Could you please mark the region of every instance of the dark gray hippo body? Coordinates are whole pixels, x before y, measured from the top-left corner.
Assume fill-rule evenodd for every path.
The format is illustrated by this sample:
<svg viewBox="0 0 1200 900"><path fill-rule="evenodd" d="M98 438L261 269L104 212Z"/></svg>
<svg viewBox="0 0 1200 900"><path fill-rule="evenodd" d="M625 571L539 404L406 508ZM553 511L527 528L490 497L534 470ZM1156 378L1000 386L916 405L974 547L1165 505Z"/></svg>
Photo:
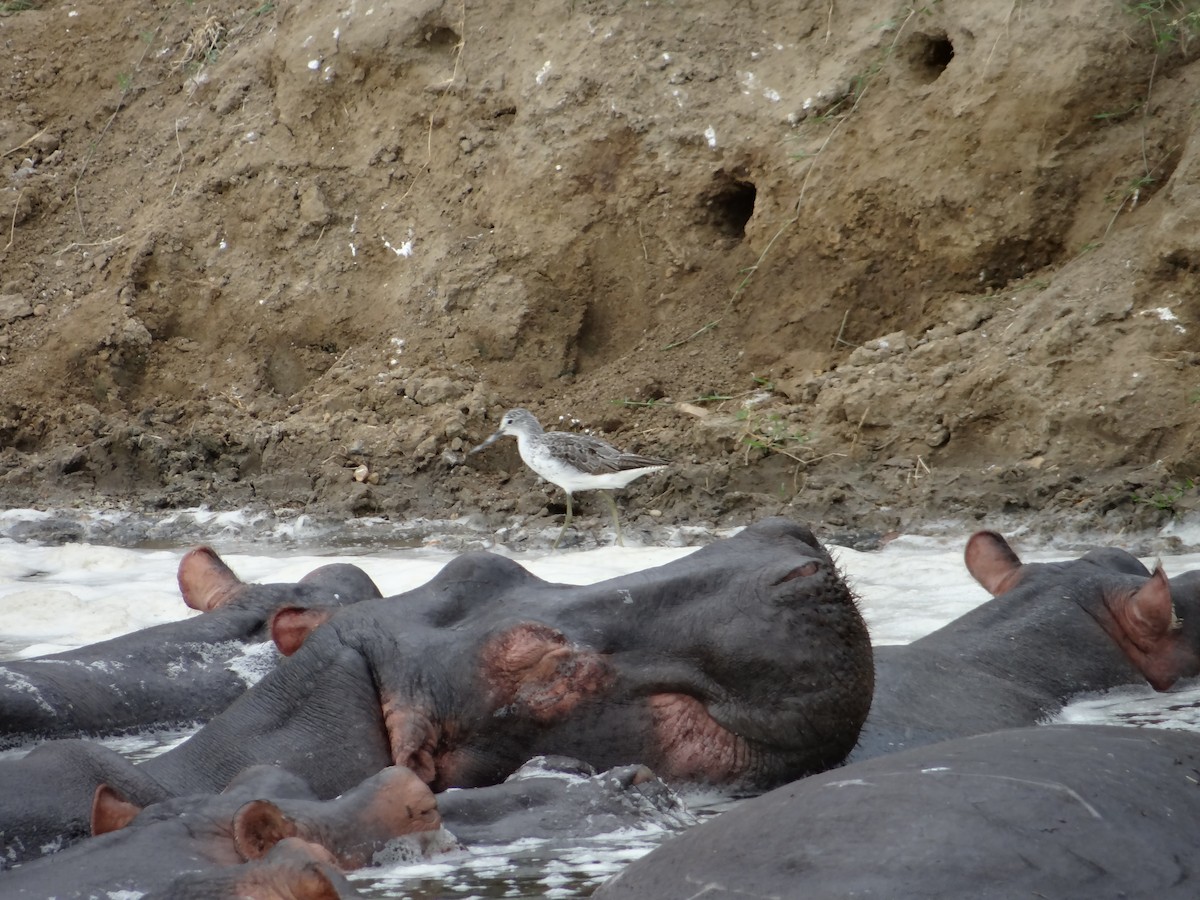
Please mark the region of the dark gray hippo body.
<svg viewBox="0 0 1200 900"><path fill-rule="evenodd" d="M57 852L89 835L94 795L100 785L107 785L142 807L167 799L171 794L159 783L121 755L99 743L80 740L63 740L43 743L21 759L0 761L0 870L44 854Z"/></svg>
<svg viewBox="0 0 1200 900"><path fill-rule="evenodd" d="M852 596L827 552L807 529L785 519L769 519L670 564L590 585L572 586L545 583L508 559L484 553L463 555L449 564L429 584L401 596L338 609L268 676L182 745L141 765L141 769L177 793L219 790L238 771L255 763L273 762L304 776L322 796L332 796L387 764L408 765L437 790L498 783L533 755L561 755L579 758L600 769L644 763L669 782L704 782L757 791L839 763L852 748L871 698L872 664L868 633ZM290 630L286 612L275 623L277 638Z"/></svg>
<svg viewBox="0 0 1200 900"><path fill-rule="evenodd" d="M317 844L341 870L347 871L371 864L376 853L389 851L396 840L407 840L417 858L427 850L457 846L442 829L433 793L409 769L387 768L333 801L319 801L299 777L278 770L260 767L246 772L221 794L171 799L140 810L104 787L96 795L91 818L96 835L52 856L33 860L0 875L0 896L7 898L89 898L162 891L184 874L191 885L245 882L251 874L241 866L265 858L277 842L290 837Z"/></svg>
<svg viewBox="0 0 1200 900"><path fill-rule="evenodd" d="M438 807L447 829L466 845L510 843L520 838L573 839L611 833L630 828L658 828L677 830L693 826L697 820L670 787L645 766L625 766L598 773L589 765L564 757L539 757L525 764L501 784L484 787L446 790L437 795Z"/></svg>
<svg viewBox="0 0 1200 900"><path fill-rule="evenodd" d="M269 622L278 608L298 605L332 608L382 596L370 578L356 566L338 564L320 567L295 584L245 584L207 547L188 552L179 565L179 583L185 602L203 614L135 632L63 653L0 664L0 750L47 738L112 735L152 727L204 722L225 708L274 665L279 656L270 641Z"/></svg>
<svg viewBox="0 0 1200 900"><path fill-rule="evenodd" d="M540 580L509 559L488 554L464 554L423 587L393 598L363 602L337 610L284 609L272 624L278 642L293 654L185 743L143 764L113 763L113 777L142 780L147 793L175 796L218 792L247 767L273 763L302 776L322 798L334 797L389 765L409 767L436 790L499 783L534 755L572 755L600 769L644 763L669 782L704 782L757 791L837 764L851 750L869 706L872 684L871 647L859 609L829 556L806 527L773 518L668 565L587 586L554 585ZM0 831L9 845L27 848L79 838L78 819L104 775L89 768L62 781L25 760L0 760ZM16 794L38 797L42 809L62 811L65 821L56 833L49 815L39 817L40 834L28 833L28 804L14 801ZM59 765L71 772L71 741Z"/></svg>
<svg viewBox="0 0 1200 900"><path fill-rule="evenodd" d="M872 708L850 761L857 761L946 739L1035 724L1058 712L1070 696L1146 680L1162 691L1179 679L1200 674L1200 594L1194 572L1169 580L1161 572L1153 575L1133 556L1115 548L1094 550L1075 560L1024 565L999 534L980 531L967 543L967 568L995 598L909 645L875 647L876 685Z"/></svg>
<svg viewBox="0 0 1200 900"><path fill-rule="evenodd" d="M1195 847L1200 821L1200 734L1109 726L1041 726L993 733L922 747L812 776L748 801L655 849L596 890L596 900L670 900L763 897L826 900L851 897L902 900L1049 898L1060 900L1196 898L1200 893L1200 855Z"/></svg>

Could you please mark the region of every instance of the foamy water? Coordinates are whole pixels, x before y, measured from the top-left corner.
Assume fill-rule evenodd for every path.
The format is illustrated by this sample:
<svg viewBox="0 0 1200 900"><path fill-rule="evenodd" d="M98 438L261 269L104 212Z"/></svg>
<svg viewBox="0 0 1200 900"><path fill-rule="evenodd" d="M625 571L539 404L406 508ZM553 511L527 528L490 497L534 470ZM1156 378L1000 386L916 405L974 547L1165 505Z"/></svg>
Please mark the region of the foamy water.
<svg viewBox="0 0 1200 900"><path fill-rule="evenodd" d="M64 650L151 625L195 615L180 599L175 574L185 548L141 550L82 543L48 546L0 539L0 658L26 657ZM569 898L589 895L596 885L667 837L661 829L644 829L574 841L519 840L502 846L473 847L426 863L393 865L354 873L355 885L370 897L512 897ZM901 536L874 553L829 547L856 593L876 643L904 643L920 637L989 598L962 566L963 538ZM299 551L273 539L255 549L244 521L231 520L230 551L223 548L220 532L207 540L244 581L295 582L316 567L335 562L354 563L366 571L387 596L424 584L455 555L433 547L326 553L309 544ZM1059 718L1069 722L1100 722L1200 729L1200 683L1193 681L1163 695L1139 685L1076 700ZM507 553L539 577L560 583L590 583L673 561L694 551L696 547L608 547L583 551ZM136 759L159 752L188 736L178 732L131 737L105 742ZM1200 552L1161 557L1169 575L1200 568ZM1025 550L1013 543L1026 563L1071 558L1079 554L1051 549ZM719 795L685 797L701 816L723 805Z"/></svg>

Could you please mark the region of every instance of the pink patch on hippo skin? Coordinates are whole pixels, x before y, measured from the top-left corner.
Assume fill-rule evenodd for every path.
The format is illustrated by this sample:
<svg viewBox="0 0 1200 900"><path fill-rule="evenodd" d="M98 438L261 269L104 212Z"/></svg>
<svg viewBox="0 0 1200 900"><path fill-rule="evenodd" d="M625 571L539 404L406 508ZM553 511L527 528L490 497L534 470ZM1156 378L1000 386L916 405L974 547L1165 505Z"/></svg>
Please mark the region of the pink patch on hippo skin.
<svg viewBox="0 0 1200 900"><path fill-rule="evenodd" d="M285 656L290 656L297 652L311 633L331 618L335 609L312 609L301 607L281 607L272 614L269 625L271 636L278 650Z"/></svg>
<svg viewBox="0 0 1200 900"><path fill-rule="evenodd" d="M335 853L338 865L345 870L361 868L370 864L375 854L395 838L441 830L442 822L435 797L428 785L409 768L397 766L382 771L330 803L340 810L331 817L337 827L327 828L318 820L309 828L306 824L299 829L300 836L324 845Z"/></svg>
<svg viewBox="0 0 1200 900"><path fill-rule="evenodd" d="M752 762L747 742L715 721L701 702L690 695L679 693L662 693L650 696L647 700L656 744L661 755L659 759L647 760L658 774L667 780L728 784L737 781L748 772Z"/></svg>
<svg viewBox="0 0 1200 900"><path fill-rule="evenodd" d="M336 862L325 848L296 837L290 837L279 841L265 858L233 868L227 890L219 875L204 885L208 896L237 897L243 900L338 900L346 895L341 886L346 884L336 866ZM199 895L189 890L187 896Z"/></svg>
<svg viewBox="0 0 1200 900"><path fill-rule="evenodd" d="M376 831L388 838L417 832L435 830L441 827L442 822L434 794L423 780L411 770L404 767L396 767L383 773L381 784L356 818L358 830Z"/></svg>
<svg viewBox="0 0 1200 900"><path fill-rule="evenodd" d="M410 701L398 701L389 697L383 697L382 702L384 721L394 765L410 768L425 784L432 784L437 776L436 756L442 735L429 716L414 707Z"/></svg>
<svg viewBox="0 0 1200 900"><path fill-rule="evenodd" d="M180 561L177 574L177 581L184 601L190 608L203 612L212 611L228 603L246 586L210 547L202 546L189 551Z"/></svg>
<svg viewBox="0 0 1200 900"><path fill-rule="evenodd" d="M572 643L560 631L539 623L523 623L491 637L482 649L480 657L484 681L491 687L490 700L498 710L527 717L544 724L566 717L581 701L603 692L612 684L614 676L607 659L593 649Z"/></svg>
<svg viewBox="0 0 1200 900"><path fill-rule="evenodd" d="M800 578L809 577L816 574L819 570L818 564L813 560L803 565L792 570L772 584L776 585Z"/></svg>

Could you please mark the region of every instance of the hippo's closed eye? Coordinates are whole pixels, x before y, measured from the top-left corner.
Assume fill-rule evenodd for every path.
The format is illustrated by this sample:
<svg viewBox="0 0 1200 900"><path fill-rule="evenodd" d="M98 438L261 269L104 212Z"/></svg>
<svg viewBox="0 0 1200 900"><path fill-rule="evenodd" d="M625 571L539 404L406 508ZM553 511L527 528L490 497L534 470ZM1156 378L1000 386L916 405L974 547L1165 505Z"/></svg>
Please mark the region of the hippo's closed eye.
<svg viewBox="0 0 1200 900"><path fill-rule="evenodd" d="M814 561L810 561L801 566L795 568L773 583L776 585L792 580L811 576L815 574L819 571L818 563Z"/></svg>

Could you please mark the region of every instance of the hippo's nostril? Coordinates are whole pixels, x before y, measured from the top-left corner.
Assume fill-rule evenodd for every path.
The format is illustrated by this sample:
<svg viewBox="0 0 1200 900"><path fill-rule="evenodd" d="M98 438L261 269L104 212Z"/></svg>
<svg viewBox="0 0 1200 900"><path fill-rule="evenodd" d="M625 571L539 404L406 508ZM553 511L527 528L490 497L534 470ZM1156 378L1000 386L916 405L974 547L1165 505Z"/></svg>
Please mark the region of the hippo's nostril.
<svg viewBox="0 0 1200 900"><path fill-rule="evenodd" d="M634 786L653 781L656 777L653 771L644 765L638 765L632 775L630 784Z"/></svg>
<svg viewBox="0 0 1200 900"><path fill-rule="evenodd" d="M811 561L803 565L793 569L775 582L776 585L788 581L811 576L817 573L819 569L817 562Z"/></svg>
<svg viewBox="0 0 1200 900"><path fill-rule="evenodd" d="M610 770L609 774L616 779L616 784L621 788L627 790L647 782L655 780L656 776L652 770L644 765L630 765Z"/></svg>

